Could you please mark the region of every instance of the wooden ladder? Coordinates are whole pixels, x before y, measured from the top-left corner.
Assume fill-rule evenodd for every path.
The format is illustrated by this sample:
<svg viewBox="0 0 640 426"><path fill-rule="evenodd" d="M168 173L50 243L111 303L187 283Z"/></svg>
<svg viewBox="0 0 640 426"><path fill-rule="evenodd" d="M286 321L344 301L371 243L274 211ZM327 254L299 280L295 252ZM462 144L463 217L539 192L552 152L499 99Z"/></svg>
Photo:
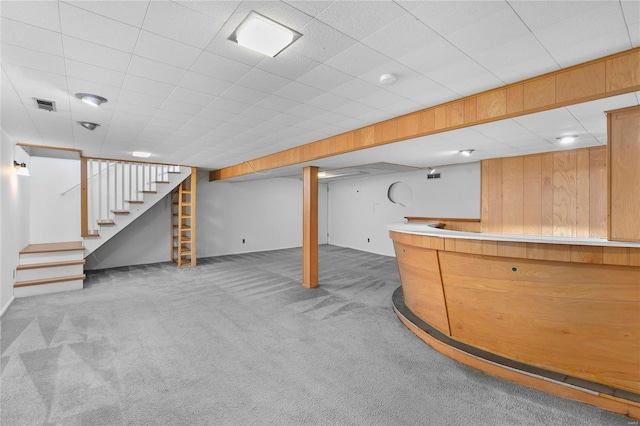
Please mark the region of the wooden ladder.
<svg viewBox="0 0 640 426"><path fill-rule="evenodd" d="M178 267L187 266L196 266L196 169L192 167L192 172L190 176L183 181L172 193L172 261L177 263Z"/></svg>

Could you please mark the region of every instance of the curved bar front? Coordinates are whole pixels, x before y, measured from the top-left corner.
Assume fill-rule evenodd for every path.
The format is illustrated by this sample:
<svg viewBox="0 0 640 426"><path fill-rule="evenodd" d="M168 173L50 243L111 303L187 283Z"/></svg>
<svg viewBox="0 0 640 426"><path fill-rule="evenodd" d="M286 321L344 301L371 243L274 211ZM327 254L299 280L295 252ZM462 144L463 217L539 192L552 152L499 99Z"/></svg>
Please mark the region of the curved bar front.
<svg viewBox="0 0 640 426"><path fill-rule="evenodd" d="M640 419L640 244L612 242L606 240L460 232L434 228L437 223L412 223L390 225L390 236L394 243L402 290L394 296L394 309L405 325L435 349L461 362L503 378Z"/></svg>

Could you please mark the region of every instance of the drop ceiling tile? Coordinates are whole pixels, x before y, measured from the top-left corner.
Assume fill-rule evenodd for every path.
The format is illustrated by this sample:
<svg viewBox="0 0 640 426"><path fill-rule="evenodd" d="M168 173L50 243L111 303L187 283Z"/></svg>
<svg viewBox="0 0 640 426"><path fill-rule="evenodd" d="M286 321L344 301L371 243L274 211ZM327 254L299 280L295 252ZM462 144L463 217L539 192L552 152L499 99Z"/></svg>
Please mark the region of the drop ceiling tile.
<svg viewBox="0 0 640 426"><path fill-rule="evenodd" d="M153 118L163 120L175 122L183 125L191 120L192 115L179 112L171 111L167 110L163 108L157 111Z"/></svg>
<svg viewBox="0 0 640 426"><path fill-rule="evenodd" d="M22 108L3 108L1 112L2 129L12 136L16 140L24 141L24 142L41 145L44 144L43 140L26 109Z"/></svg>
<svg viewBox="0 0 640 426"><path fill-rule="evenodd" d="M146 94L130 90L121 89L119 94L118 101L122 101L131 104L140 105L152 108L160 108L163 104L166 98Z"/></svg>
<svg viewBox="0 0 640 426"><path fill-rule="evenodd" d="M532 33L523 36L507 40L503 43L499 43L488 49L470 52L471 57L498 77L509 83L550 72L559 68L557 64Z"/></svg>
<svg viewBox="0 0 640 426"><path fill-rule="evenodd" d="M147 12L149 1L137 0L139 1L120 1L114 5L114 1L64 1L74 6L94 13L98 15L136 27L141 28Z"/></svg>
<svg viewBox="0 0 640 426"><path fill-rule="evenodd" d="M529 28L535 31L570 19L602 4L600 1L546 1L542 2L530 1L509 1L509 4Z"/></svg>
<svg viewBox="0 0 640 426"><path fill-rule="evenodd" d="M1 44L2 53L2 64L9 64L32 69L61 75L65 75L65 66L63 57L48 54L3 43Z"/></svg>
<svg viewBox="0 0 640 426"><path fill-rule="evenodd" d="M122 85L122 89L143 93L149 95L165 98L171 94L175 86L136 76L131 74L127 74Z"/></svg>
<svg viewBox="0 0 640 426"><path fill-rule="evenodd" d="M87 11L65 3L59 3L61 20L61 26L63 34L79 38L97 44L109 47L125 52L132 52L136 44L136 40L140 31L139 29L131 26Z"/></svg>
<svg viewBox="0 0 640 426"><path fill-rule="evenodd" d="M354 76L358 76L389 62L389 58L386 56L361 43L356 43L326 61L326 65L343 72Z"/></svg>
<svg viewBox="0 0 640 426"><path fill-rule="evenodd" d="M380 90L380 87L363 80L352 80L348 82L337 87L330 91L332 93L353 101L357 101L375 92Z"/></svg>
<svg viewBox="0 0 640 426"><path fill-rule="evenodd" d="M167 99L162 106L162 110L166 111L175 112L187 115L191 117L195 116L199 113L204 109L202 106L180 101L173 99Z"/></svg>
<svg viewBox="0 0 640 426"><path fill-rule="evenodd" d="M47 1L3 1L0 13L3 17L56 32L60 32L60 21L58 11L58 6L57 2Z"/></svg>
<svg viewBox="0 0 640 426"><path fill-rule="evenodd" d="M485 49L489 46L493 46L504 43L505 40L509 40L520 37L530 33L529 29L526 27L510 7L506 6L486 16L471 24L449 34L446 38L453 44L464 52L470 55L474 52L480 51Z"/></svg>
<svg viewBox="0 0 640 426"><path fill-rule="evenodd" d="M236 10L241 3L241 0L227 0L223 1L183 1L179 2L181 6L185 7L208 16L208 17L214 21L213 25L218 25L218 23L226 21L231 14Z"/></svg>
<svg viewBox="0 0 640 426"><path fill-rule="evenodd" d="M20 93L19 87L26 86L31 84L61 89L62 90L66 90L67 86L67 81L64 75L35 70L10 64L3 63L2 66L4 70Z"/></svg>
<svg viewBox="0 0 640 426"><path fill-rule="evenodd" d="M384 27L362 40L362 43L383 54L390 58L397 58L408 54L423 47L425 43L437 40L440 36L420 21L410 14L406 14L399 19Z"/></svg>
<svg viewBox="0 0 640 426"><path fill-rule="evenodd" d="M551 47L550 52L562 67L567 67L594 59L594 51L599 52L598 57L604 56L632 48L629 40L628 31L624 29L621 29L589 39L583 40L571 45Z"/></svg>
<svg viewBox="0 0 640 426"><path fill-rule="evenodd" d="M236 84L246 87L262 91L272 93L288 85L292 80L271 73L257 68L253 68L236 80Z"/></svg>
<svg viewBox="0 0 640 426"><path fill-rule="evenodd" d="M598 7L589 9L579 14L535 31L536 36L545 47L563 67L574 63L570 62L586 54L593 55L597 48L591 48L589 53L585 51L587 45L597 43L601 38L613 33L618 33L613 41L609 38L608 42L616 41L612 49L620 48L620 43L626 43L625 49L630 48L628 35L618 30L625 25L620 6L617 2L602 2ZM580 51L573 54L570 59L566 59L560 54L571 54L571 50L576 51L581 47Z"/></svg>
<svg viewBox="0 0 640 426"><path fill-rule="evenodd" d="M316 88L322 91L329 91L337 87L354 79L354 77L325 65L321 64L308 73L298 79L297 82Z"/></svg>
<svg viewBox="0 0 640 426"><path fill-rule="evenodd" d="M132 55L118 50L102 46L72 37L63 35L62 38L64 49L65 58L87 63L109 69L122 72L126 72Z"/></svg>
<svg viewBox="0 0 640 426"><path fill-rule="evenodd" d="M367 105L357 102L353 102L349 104L335 109L334 112L342 115L346 117L356 118L365 115L375 113L380 113L381 111L377 109Z"/></svg>
<svg viewBox="0 0 640 426"><path fill-rule="evenodd" d="M319 65L321 64L314 60L305 57L292 51L287 49L274 58L268 57L264 57L255 67L290 80L294 80L309 72Z"/></svg>
<svg viewBox="0 0 640 426"><path fill-rule="evenodd" d="M223 122L225 122L235 117L236 113L232 113L224 110L212 108L206 108L198 114L198 118L199 117L206 120L213 120Z"/></svg>
<svg viewBox="0 0 640 426"><path fill-rule="evenodd" d="M507 7L506 2L498 1L467 1L445 2L428 1L426 2L420 2L421 6L412 10L412 14L427 25L433 30L442 36L450 34L461 28L468 26Z"/></svg>
<svg viewBox="0 0 640 426"><path fill-rule="evenodd" d="M247 109L242 113L242 116L246 116L259 119L254 125L257 125L264 121L269 120L279 114L279 112L274 110L265 108L255 105Z"/></svg>
<svg viewBox="0 0 640 426"><path fill-rule="evenodd" d="M336 1L319 14L316 19L357 40L361 40L377 31L379 29L398 19L407 13L404 9L393 2L342 2Z"/></svg>
<svg viewBox="0 0 640 426"><path fill-rule="evenodd" d="M288 111L288 114L294 115L299 117L303 117L309 119L313 119L317 116L323 114L325 111L307 104L303 104L296 107Z"/></svg>
<svg viewBox="0 0 640 426"><path fill-rule="evenodd" d="M240 114L251 106L251 104L234 100L232 99L222 97L218 97L207 105L207 108L211 108L228 112L234 114Z"/></svg>
<svg viewBox="0 0 640 426"><path fill-rule="evenodd" d="M441 38L426 44L423 48L419 49L408 55L405 55L397 59L398 62L415 71L423 75L428 77L429 73L433 71L457 61L467 58L467 56L445 39Z"/></svg>
<svg viewBox="0 0 640 426"><path fill-rule="evenodd" d="M176 67L160 62L144 58L136 55L132 55L128 70L129 74L173 85L178 84L188 71L185 69Z"/></svg>
<svg viewBox="0 0 640 426"><path fill-rule="evenodd" d="M174 2L156 1L152 1L149 5L144 22L143 29L203 50L209 43L220 29L224 23L221 19L217 20L213 20L208 16L183 6Z"/></svg>
<svg viewBox="0 0 640 426"><path fill-rule="evenodd" d="M8 44L19 47L58 56L63 56L63 49L60 34L56 32L23 23L10 20L3 17L0 21L0 38L3 44Z"/></svg>
<svg viewBox="0 0 640 426"><path fill-rule="evenodd" d="M215 54L210 52L203 52L189 70L214 78L230 82L234 82L249 71L251 67L245 64Z"/></svg>
<svg viewBox="0 0 640 426"><path fill-rule="evenodd" d="M274 95L270 95L256 104L258 106L264 107L270 109L280 112L285 112L298 105L298 102L280 96Z"/></svg>
<svg viewBox="0 0 640 426"><path fill-rule="evenodd" d="M284 2L293 7L301 11L310 16L315 17L329 6L332 2L324 1L311 1L303 0L305 1L295 0L284 0Z"/></svg>
<svg viewBox="0 0 640 426"><path fill-rule="evenodd" d="M294 81L288 85L276 92L275 95L298 102L306 102L322 94L322 91L312 87Z"/></svg>
<svg viewBox="0 0 640 426"><path fill-rule="evenodd" d="M640 46L640 3L635 0L629 1L625 0L620 2L622 7L626 25L627 25L630 39L634 48Z"/></svg>
<svg viewBox="0 0 640 426"><path fill-rule="evenodd" d="M457 61L432 71L426 76L461 95L469 95L503 85L504 83L470 58L466 57Z"/></svg>
<svg viewBox="0 0 640 426"><path fill-rule="evenodd" d="M134 54L145 58L154 60L181 68L190 68L199 56L201 52L201 50L177 41L148 32L149 31L141 31L136 44Z"/></svg>
<svg viewBox="0 0 640 426"><path fill-rule="evenodd" d="M314 19L299 31L304 35L288 48L293 52L321 63L338 54L350 46L357 42L353 39Z"/></svg>
<svg viewBox="0 0 640 426"><path fill-rule="evenodd" d="M67 74L70 77L84 80L97 82L106 85L116 87L121 87L125 77L124 73L72 60L67 59L65 62Z"/></svg>
<svg viewBox="0 0 640 426"><path fill-rule="evenodd" d="M407 99L403 97L389 92L384 90L381 91L379 90L359 100L358 102L376 109L382 111L383 111L391 105L402 102L406 101Z"/></svg>
<svg viewBox="0 0 640 426"><path fill-rule="evenodd" d="M171 120L160 118L156 115L156 116L148 121L148 127L145 128L145 132L151 129L161 131L165 133L171 133L180 128L183 123Z"/></svg>
<svg viewBox="0 0 640 426"><path fill-rule="evenodd" d="M585 133L586 131L570 112L565 108L556 109L514 118L513 119L534 134L549 141L555 141L557 137L567 134L576 134L580 135Z"/></svg>
<svg viewBox="0 0 640 426"><path fill-rule="evenodd" d="M324 93L319 96L314 98L306 103L307 104L324 110L331 111L341 107L352 103L353 101L350 100L331 93Z"/></svg>
<svg viewBox="0 0 640 426"><path fill-rule="evenodd" d="M205 107L217 97L206 93L180 87L175 87L172 92L168 99L173 100L189 103Z"/></svg>
<svg viewBox="0 0 640 426"><path fill-rule="evenodd" d="M190 71L184 75L178 86L202 92L211 95L220 95L231 86L230 82L209 77L202 74Z"/></svg>
<svg viewBox="0 0 640 426"><path fill-rule="evenodd" d="M252 105L269 96L269 94L262 91L257 90L245 87L238 85L233 85L225 91L222 95L225 98L236 100L245 103Z"/></svg>

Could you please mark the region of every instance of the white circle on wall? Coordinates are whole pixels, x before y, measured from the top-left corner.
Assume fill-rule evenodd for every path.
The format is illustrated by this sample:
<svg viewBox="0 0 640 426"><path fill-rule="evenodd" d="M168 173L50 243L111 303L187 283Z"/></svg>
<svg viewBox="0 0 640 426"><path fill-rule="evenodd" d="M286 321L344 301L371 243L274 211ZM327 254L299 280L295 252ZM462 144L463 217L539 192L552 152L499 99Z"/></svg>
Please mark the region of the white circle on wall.
<svg viewBox="0 0 640 426"><path fill-rule="evenodd" d="M393 183L389 186L387 195L389 200L393 203L400 205L404 207L408 207L411 203L413 198L413 193L410 187L404 182L400 181Z"/></svg>

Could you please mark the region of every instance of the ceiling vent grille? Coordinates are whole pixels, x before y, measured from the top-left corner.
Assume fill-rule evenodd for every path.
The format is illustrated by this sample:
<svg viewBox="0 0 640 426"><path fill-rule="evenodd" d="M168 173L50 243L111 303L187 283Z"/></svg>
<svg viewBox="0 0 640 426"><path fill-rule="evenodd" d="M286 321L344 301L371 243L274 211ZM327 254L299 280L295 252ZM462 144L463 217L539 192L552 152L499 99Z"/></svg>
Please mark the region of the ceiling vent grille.
<svg viewBox="0 0 640 426"><path fill-rule="evenodd" d="M43 110L50 111L56 111L56 108L55 103L56 102L47 100L35 98L34 99L38 108Z"/></svg>

